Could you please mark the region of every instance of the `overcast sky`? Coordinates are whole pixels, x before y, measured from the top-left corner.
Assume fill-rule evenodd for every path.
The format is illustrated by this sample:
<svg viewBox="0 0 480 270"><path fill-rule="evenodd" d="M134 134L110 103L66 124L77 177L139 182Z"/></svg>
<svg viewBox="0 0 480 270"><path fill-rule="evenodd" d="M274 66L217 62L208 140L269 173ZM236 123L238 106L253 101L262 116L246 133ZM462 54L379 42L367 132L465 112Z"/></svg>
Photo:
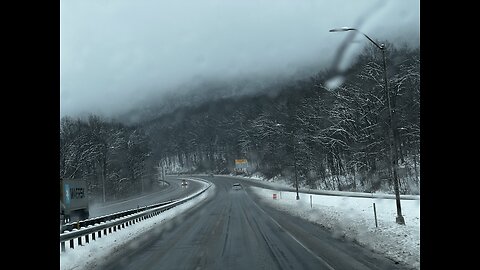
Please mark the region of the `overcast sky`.
<svg viewBox="0 0 480 270"><path fill-rule="evenodd" d="M329 29L345 26L357 27L374 39L412 46L419 46L420 18L420 5L418 0L237 0L61 0L60 27L60 71L60 101L61 115L77 116L84 113L95 113L108 116L124 113L164 93L181 91L193 83L209 80L226 81L249 77L266 78L287 76L309 67L329 67L337 49L348 33L328 33ZM358 35L357 42L352 45L345 59L352 59L369 41Z"/></svg>

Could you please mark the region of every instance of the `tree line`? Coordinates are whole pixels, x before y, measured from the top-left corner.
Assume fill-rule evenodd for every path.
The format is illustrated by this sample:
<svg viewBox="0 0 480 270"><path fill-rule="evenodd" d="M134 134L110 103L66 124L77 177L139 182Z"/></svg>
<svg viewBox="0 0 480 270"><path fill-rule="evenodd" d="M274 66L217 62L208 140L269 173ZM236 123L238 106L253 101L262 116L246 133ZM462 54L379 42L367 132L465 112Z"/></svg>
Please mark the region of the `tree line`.
<svg viewBox="0 0 480 270"><path fill-rule="evenodd" d="M269 179L283 178L293 185L296 179L301 186L334 190L347 190L369 192L380 190L393 192L389 137L390 123L387 97L383 81L382 55L375 47L367 47L345 77L342 85L333 90L326 87L327 72L320 72L314 76L284 83L274 96L266 94L222 99L189 107L182 107L173 112L132 126L104 120L97 116L92 116L86 120L62 118L60 130L61 143L60 176L89 179L92 194L101 195L103 182L108 196L123 196L140 191L155 181L158 167L166 167L170 173L233 173L235 168L234 159L247 159L249 163L249 173L257 173ZM396 48L387 44L387 73L395 124L394 145L398 152L400 193L419 193L420 169L420 57L418 49Z"/></svg>
<svg viewBox="0 0 480 270"><path fill-rule="evenodd" d="M384 88L382 54L374 47L367 47L358 60L351 68L342 85L333 90L326 87L325 83L328 78L325 72L309 78L296 80L284 85L277 96L261 95L239 99L226 99L190 108L183 108L144 124L145 131L153 138L153 155L173 171L230 173L234 171L234 159L248 159L251 170L268 178L285 178L293 185L295 178L302 185L308 187L341 190L351 190L371 192L376 190L393 191L389 138L390 125L387 93ZM420 66L419 50L405 48L397 49L387 44L387 73L395 124L394 145L398 150L400 187L401 193L418 193L420 177Z"/></svg>
<svg viewBox="0 0 480 270"><path fill-rule="evenodd" d="M96 198L100 201L107 200L112 200L140 193L150 188L156 172L150 157L151 149L149 139L142 129L134 126L127 126L117 122L107 120L95 115L91 115L86 119L63 117L60 122L60 178L86 179L88 186L88 192L90 197Z"/></svg>

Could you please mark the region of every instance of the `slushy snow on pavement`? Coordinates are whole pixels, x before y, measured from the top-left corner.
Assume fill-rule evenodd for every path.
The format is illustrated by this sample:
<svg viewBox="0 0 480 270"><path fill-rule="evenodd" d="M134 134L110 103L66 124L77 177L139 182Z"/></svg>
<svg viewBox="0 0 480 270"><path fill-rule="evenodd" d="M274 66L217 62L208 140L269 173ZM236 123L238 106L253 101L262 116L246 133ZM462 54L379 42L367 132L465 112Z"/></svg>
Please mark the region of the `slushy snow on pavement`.
<svg viewBox="0 0 480 270"><path fill-rule="evenodd" d="M405 225L396 224L396 203L394 199L348 197L299 193L300 200L296 200L296 192L278 191L254 187L250 187L253 192L259 196L261 200L278 209L288 213L321 225L331 230L334 235L352 240L398 262L402 262L416 269L420 269L420 200L401 200L402 214L405 220ZM376 227L373 205L375 203L378 227ZM276 199L273 199L273 194L276 194Z"/></svg>
<svg viewBox="0 0 480 270"><path fill-rule="evenodd" d="M395 200L375 197L367 198L299 193L300 200L296 200L296 192L277 191L273 186L270 190L251 186L249 189L270 205L290 214L321 225L331 230L334 235L352 240L392 259L410 266L414 269L420 269L420 199L401 200L402 211L406 225L400 225L395 222L396 214L396 207ZM195 206L215 192L215 186L212 187L199 196L162 214L125 228L114 233L78 247L72 250L67 247L67 252L60 252L60 269L74 269L78 270L93 269L99 269L102 263L106 262L108 255L114 253L128 245L134 245L140 243L141 235L153 229L158 230L168 229L169 221L179 214ZM376 227L373 206L375 202L378 228ZM347 195L348 191L344 193L337 191L338 195ZM275 193L277 199L272 198Z"/></svg>

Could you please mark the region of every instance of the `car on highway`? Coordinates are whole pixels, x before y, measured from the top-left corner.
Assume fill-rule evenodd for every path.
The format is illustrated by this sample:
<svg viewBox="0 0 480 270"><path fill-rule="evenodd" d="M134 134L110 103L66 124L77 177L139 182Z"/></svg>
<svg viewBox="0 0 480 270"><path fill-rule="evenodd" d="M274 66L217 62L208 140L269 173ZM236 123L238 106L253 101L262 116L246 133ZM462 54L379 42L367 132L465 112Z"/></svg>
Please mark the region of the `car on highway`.
<svg viewBox="0 0 480 270"><path fill-rule="evenodd" d="M186 180L182 180L181 184L184 188L185 187L189 184L188 183Z"/></svg>
<svg viewBox="0 0 480 270"><path fill-rule="evenodd" d="M242 188L241 184L239 183L234 183L232 187L233 190L241 190Z"/></svg>

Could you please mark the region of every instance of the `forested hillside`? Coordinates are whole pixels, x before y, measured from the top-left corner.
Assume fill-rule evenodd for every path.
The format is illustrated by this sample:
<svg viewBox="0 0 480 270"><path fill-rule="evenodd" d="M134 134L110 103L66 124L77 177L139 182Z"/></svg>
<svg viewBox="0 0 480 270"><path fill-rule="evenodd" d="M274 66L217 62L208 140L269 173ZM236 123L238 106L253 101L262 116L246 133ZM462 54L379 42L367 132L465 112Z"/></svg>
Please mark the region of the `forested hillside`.
<svg viewBox="0 0 480 270"><path fill-rule="evenodd" d="M296 177L301 185L315 188L372 192L377 191L393 192L389 137L390 123L387 93L384 88L382 60L380 52L373 47L368 47L349 71L342 86L332 90L325 87L326 74L320 72L313 76L289 81L277 87L273 96L265 93L240 97L219 99L194 106L177 108L174 112L132 125L121 124L94 116L84 120L67 118L62 119L61 134L61 176L88 178L92 184L92 192L98 193L105 178L110 196L132 193L132 187L138 191L156 179L156 167L166 166L171 173L196 172L233 173L235 159L247 159L251 167L250 172L260 174L267 178L283 178L293 183ZM398 49L389 46L387 52L388 87L391 93L391 106L395 125L394 144L398 154L400 193L418 194L420 177L420 50Z"/></svg>

